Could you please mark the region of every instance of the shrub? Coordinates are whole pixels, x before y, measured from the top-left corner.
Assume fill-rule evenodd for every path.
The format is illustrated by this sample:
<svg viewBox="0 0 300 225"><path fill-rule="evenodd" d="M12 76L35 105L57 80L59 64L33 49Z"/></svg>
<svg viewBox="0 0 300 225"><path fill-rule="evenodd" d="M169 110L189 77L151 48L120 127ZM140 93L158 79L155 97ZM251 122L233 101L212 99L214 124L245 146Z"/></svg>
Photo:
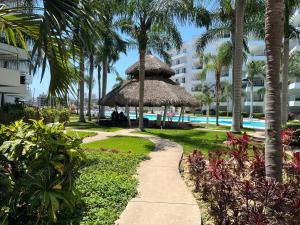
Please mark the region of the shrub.
<svg viewBox="0 0 300 225"><path fill-rule="evenodd" d="M29 122L31 120L29 119L38 120L39 118L39 113L38 109L37 109L33 107L26 106L25 108L24 106L24 120L25 122Z"/></svg>
<svg viewBox="0 0 300 225"><path fill-rule="evenodd" d="M263 113L253 113L253 117L259 119L261 119L265 117L265 114Z"/></svg>
<svg viewBox="0 0 300 225"><path fill-rule="evenodd" d="M64 109L58 112L58 119L60 123L64 123L69 122L70 118L70 111L68 109Z"/></svg>
<svg viewBox="0 0 300 225"><path fill-rule="evenodd" d="M249 117L249 113L247 112L243 112L240 114L244 117L242 118L246 118Z"/></svg>
<svg viewBox="0 0 300 225"><path fill-rule="evenodd" d="M56 113L49 107L45 107L41 109L40 112L41 116L43 119L45 124L52 123L56 122L55 121Z"/></svg>
<svg viewBox="0 0 300 225"><path fill-rule="evenodd" d="M3 105L0 110L0 123L3 124L9 124L14 121L22 119L24 116L24 108L22 104L11 104L7 103Z"/></svg>
<svg viewBox="0 0 300 225"><path fill-rule="evenodd" d="M226 111L219 111L219 116L226 116L226 114L227 116Z"/></svg>
<svg viewBox="0 0 300 225"><path fill-rule="evenodd" d="M236 137L228 133L228 140L225 144L229 147L229 151L216 151L210 153L208 160L199 152L195 152L188 157L188 160L192 178L195 184L195 190L201 194L203 201L210 203L209 211L214 219L214 224L257 224L261 225L270 224L298 224L300 217L300 153L295 153L292 160L288 161L285 156L284 169L284 175L285 179L283 183L279 183L274 180L269 180L265 179L265 162L263 144L251 141L245 133L242 137ZM284 144L289 145L294 138L290 137L293 132L287 131L282 134Z"/></svg>
<svg viewBox="0 0 300 225"><path fill-rule="evenodd" d="M17 121L8 127L2 126L0 132L0 201L0 224L48 224L57 220L57 215L60 211L74 208L75 198L74 183L81 160L85 158L79 147L81 140L72 138L65 134L62 125L52 126L48 126L44 125L43 121L33 121L31 125L21 121Z"/></svg>

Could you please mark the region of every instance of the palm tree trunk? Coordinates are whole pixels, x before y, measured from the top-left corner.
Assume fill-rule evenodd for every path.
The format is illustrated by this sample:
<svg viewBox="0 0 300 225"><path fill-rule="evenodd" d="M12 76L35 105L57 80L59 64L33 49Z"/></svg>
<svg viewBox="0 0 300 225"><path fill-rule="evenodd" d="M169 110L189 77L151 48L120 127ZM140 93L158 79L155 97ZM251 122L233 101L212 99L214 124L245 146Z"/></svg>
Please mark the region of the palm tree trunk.
<svg viewBox="0 0 300 225"><path fill-rule="evenodd" d="M140 48L139 53L140 57L139 80L139 128L142 132L144 130L143 117L144 96L144 89L145 71L145 61L146 49L146 45L141 47Z"/></svg>
<svg viewBox="0 0 300 225"><path fill-rule="evenodd" d="M253 81L251 81L251 85L250 96L250 116L248 117L253 118L253 91L254 93L253 88Z"/></svg>
<svg viewBox="0 0 300 225"><path fill-rule="evenodd" d="M183 107L181 107L180 114L178 120L178 126L180 123L183 110Z"/></svg>
<svg viewBox="0 0 300 225"><path fill-rule="evenodd" d="M94 59L92 53L90 56L89 62L90 60L90 64L89 75L90 75L89 80L89 85L88 102L88 121L89 121L93 120L91 118L91 108L92 94L93 78L94 63Z"/></svg>
<svg viewBox="0 0 300 225"><path fill-rule="evenodd" d="M98 99L99 103L98 103L99 105L98 112L99 122L100 120L100 115L101 107L100 103L101 97L101 67L100 62L97 67L98 67Z"/></svg>
<svg viewBox="0 0 300 225"><path fill-rule="evenodd" d="M231 129L232 132L236 133L240 133L241 119L241 105L242 83L242 77L243 55L243 30L244 22L245 4L245 0L236 0L235 5L236 3L235 12L235 46L234 61L233 88L233 121Z"/></svg>
<svg viewBox="0 0 300 225"><path fill-rule="evenodd" d="M288 118L288 73L289 67L288 69L289 57L289 38L284 38L284 44L283 49L284 47L283 60L283 69L282 80L281 101L282 99L281 111L282 115L281 116L281 122L282 126L285 126L287 122Z"/></svg>
<svg viewBox="0 0 300 225"><path fill-rule="evenodd" d="M219 126L219 114L220 98L220 72L216 72L216 126Z"/></svg>
<svg viewBox="0 0 300 225"><path fill-rule="evenodd" d="M208 127L209 116L210 112L210 106L208 103L207 107L206 118L206 127Z"/></svg>
<svg viewBox="0 0 300 225"><path fill-rule="evenodd" d="M266 0L265 39L266 44L267 62L266 87L267 94L266 95L266 123L265 134L266 138L265 145L266 175L267 179L274 178L278 181L282 181L282 157L280 133L281 133L281 115L280 92L280 62L283 32L283 24L284 0Z"/></svg>
<svg viewBox="0 0 300 225"><path fill-rule="evenodd" d="M107 59L105 56L102 63L103 63L103 68L102 85L102 97L103 99L106 95L107 83ZM101 106L100 115L103 119L105 116L105 106Z"/></svg>
<svg viewBox="0 0 300 225"><path fill-rule="evenodd" d="M85 122L84 109L84 53L82 47L80 50L80 79L79 83L80 95L79 112L79 121L81 122Z"/></svg>

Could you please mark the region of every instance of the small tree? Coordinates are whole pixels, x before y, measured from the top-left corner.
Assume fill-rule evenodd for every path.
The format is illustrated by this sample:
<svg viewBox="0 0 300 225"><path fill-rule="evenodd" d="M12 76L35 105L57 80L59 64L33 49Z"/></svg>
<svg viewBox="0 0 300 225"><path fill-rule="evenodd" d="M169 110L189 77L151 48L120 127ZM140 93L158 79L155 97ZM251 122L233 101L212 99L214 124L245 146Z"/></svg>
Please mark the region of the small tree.
<svg viewBox="0 0 300 225"><path fill-rule="evenodd" d="M220 94L220 88L221 90L220 81L221 73L223 68L228 66L231 64L232 60L232 44L229 42L224 42L219 48L216 55L209 54L204 56L204 61L205 65L203 69L200 73L200 78L204 80L208 71L214 71L215 73L215 77L216 83L215 87L216 105L216 125L219 126L219 114Z"/></svg>

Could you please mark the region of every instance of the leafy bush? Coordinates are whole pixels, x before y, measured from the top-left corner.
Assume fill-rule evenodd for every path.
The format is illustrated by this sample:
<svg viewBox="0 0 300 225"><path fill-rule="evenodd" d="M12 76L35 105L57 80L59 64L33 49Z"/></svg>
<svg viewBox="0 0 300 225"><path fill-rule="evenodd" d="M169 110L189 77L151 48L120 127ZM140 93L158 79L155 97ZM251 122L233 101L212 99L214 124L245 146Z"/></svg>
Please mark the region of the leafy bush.
<svg viewBox="0 0 300 225"><path fill-rule="evenodd" d="M263 113L253 113L253 117L259 119L261 119L265 117L265 114Z"/></svg>
<svg viewBox="0 0 300 225"><path fill-rule="evenodd" d="M45 124L52 123L56 122L55 121L56 113L49 107L45 107L41 109L40 112L41 116L43 119Z"/></svg>
<svg viewBox="0 0 300 225"><path fill-rule="evenodd" d="M24 108L24 120L25 122L29 122L31 119L38 120L40 116L39 117L39 112L37 108L27 106L25 107Z"/></svg>
<svg viewBox="0 0 300 225"><path fill-rule="evenodd" d="M3 105L0 110L0 124L8 124L14 121L22 119L24 116L24 108L22 104L11 104L7 103Z"/></svg>
<svg viewBox="0 0 300 225"><path fill-rule="evenodd" d="M58 119L60 123L65 123L69 122L70 118L70 111L67 109L62 109L64 110L60 110L58 113Z"/></svg>
<svg viewBox="0 0 300 225"><path fill-rule="evenodd" d="M295 153L292 160L288 160L285 156L284 169L284 175L285 179L283 183L279 183L274 180L265 180L265 163L263 147L261 143L251 142L246 133L241 137L235 137L228 132L228 140L226 143L230 149L229 151L219 151L211 152L207 161L201 152L194 151L188 158L190 172L195 185L195 190L201 194L202 200L209 203L209 211L214 220L214 224L220 225L225 224L255 224L259 225L276 224L289 224L294 225L299 224L300 216L300 153ZM282 135L285 145L289 144L291 139L290 136L291 132L286 132Z"/></svg>
<svg viewBox="0 0 300 225"><path fill-rule="evenodd" d="M33 121L31 125L21 121L17 121L9 126L2 126L0 130L0 200L0 224L48 224L57 221L57 215L60 211L71 210L74 208L76 195L74 189L74 183L81 160L85 157L79 147L81 140L72 138L65 134L62 125L52 126L48 126L44 125L43 121Z"/></svg>
<svg viewBox="0 0 300 225"><path fill-rule="evenodd" d="M240 114L244 117L242 118L246 118L249 117L249 113L245 112L243 112Z"/></svg>

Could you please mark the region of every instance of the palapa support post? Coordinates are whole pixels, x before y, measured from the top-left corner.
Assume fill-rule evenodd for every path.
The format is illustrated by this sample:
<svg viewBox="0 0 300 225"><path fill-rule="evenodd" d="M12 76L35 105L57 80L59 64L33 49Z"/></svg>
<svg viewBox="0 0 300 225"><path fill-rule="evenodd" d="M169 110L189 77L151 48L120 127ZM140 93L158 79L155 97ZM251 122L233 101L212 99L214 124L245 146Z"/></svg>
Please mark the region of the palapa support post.
<svg viewBox="0 0 300 225"><path fill-rule="evenodd" d="M182 107L182 125L184 122L184 117L185 111L185 107Z"/></svg>
<svg viewBox="0 0 300 225"><path fill-rule="evenodd" d="M135 107L136 121L138 118L138 113L137 106L135 106Z"/></svg>
<svg viewBox="0 0 300 225"><path fill-rule="evenodd" d="M178 120L178 126L180 123L183 110L183 106L182 108L181 106L180 113Z"/></svg>
<svg viewBox="0 0 300 225"><path fill-rule="evenodd" d="M131 127L130 113L129 107L127 103L126 105L126 111L128 122L128 126Z"/></svg>
<svg viewBox="0 0 300 225"><path fill-rule="evenodd" d="M163 122L163 127L165 127L166 119L167 109L167 105L165 105L164 109Z"/></svg>

